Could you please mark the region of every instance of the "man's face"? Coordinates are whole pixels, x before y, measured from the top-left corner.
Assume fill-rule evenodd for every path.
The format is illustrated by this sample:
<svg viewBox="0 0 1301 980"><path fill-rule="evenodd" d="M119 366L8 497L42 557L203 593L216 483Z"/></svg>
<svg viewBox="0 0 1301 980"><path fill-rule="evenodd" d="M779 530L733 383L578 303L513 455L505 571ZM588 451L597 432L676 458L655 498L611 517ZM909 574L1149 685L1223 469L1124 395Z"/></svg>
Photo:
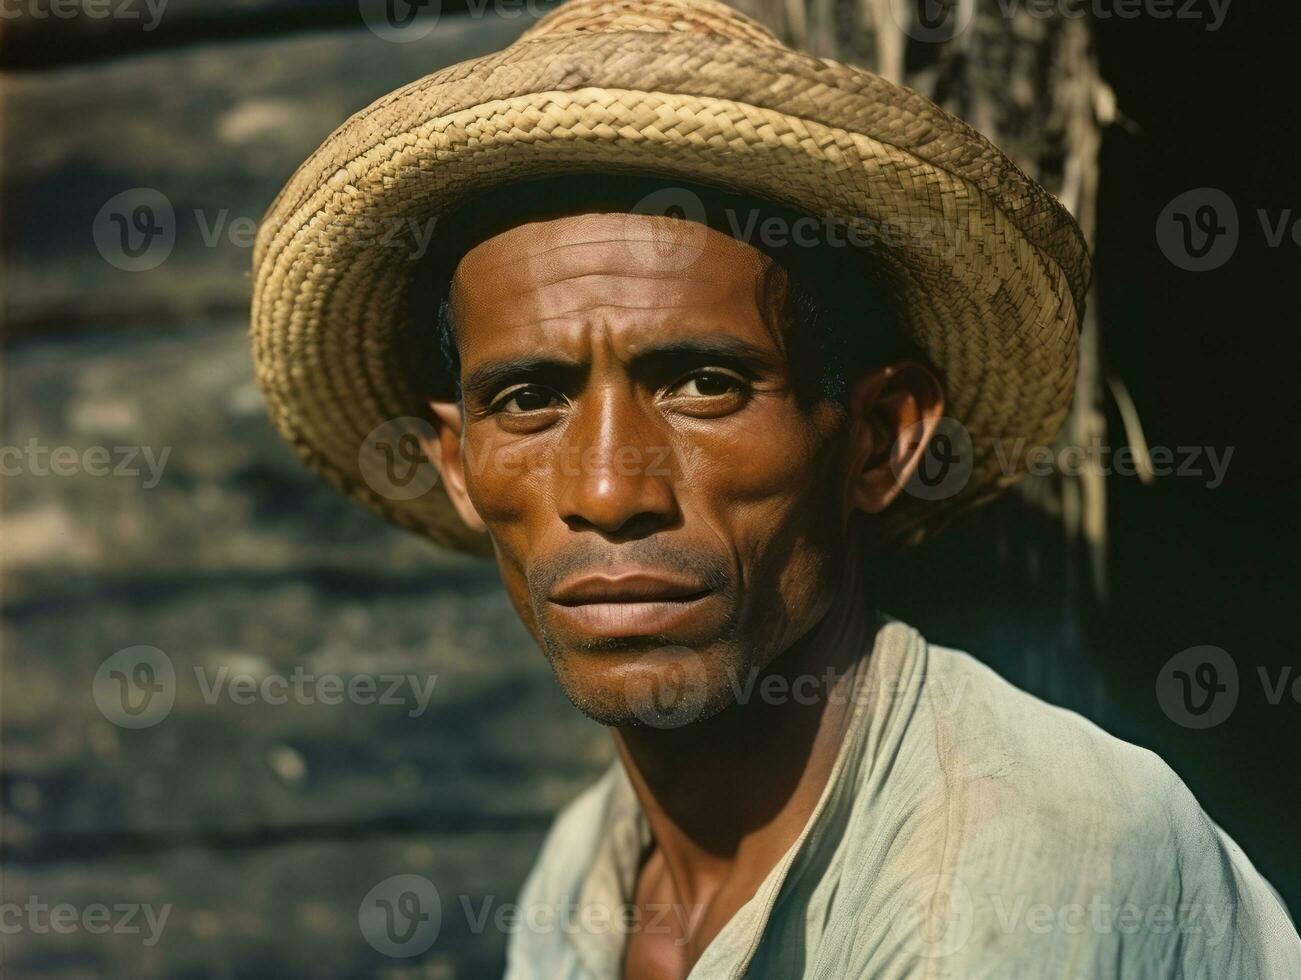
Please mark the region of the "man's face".
<svg viewBox="0 0 1301 980"><path fill-rule="evenodd" d="M690 227L700 256L685 264L675 244L684 229L673 219L623 215L584 215L522 225L470 250L456 270L451 297L464 388L459 447L465 496L491 536L507 590L523 621L548 656L567 695L586 714L609 725L676 724L713 714L731 702L738 687L811 628L826 611L845 555L847 507L844 412L832 404L796 399L787 348L765 280L771 260L757 249L702 226Z"/></svg>

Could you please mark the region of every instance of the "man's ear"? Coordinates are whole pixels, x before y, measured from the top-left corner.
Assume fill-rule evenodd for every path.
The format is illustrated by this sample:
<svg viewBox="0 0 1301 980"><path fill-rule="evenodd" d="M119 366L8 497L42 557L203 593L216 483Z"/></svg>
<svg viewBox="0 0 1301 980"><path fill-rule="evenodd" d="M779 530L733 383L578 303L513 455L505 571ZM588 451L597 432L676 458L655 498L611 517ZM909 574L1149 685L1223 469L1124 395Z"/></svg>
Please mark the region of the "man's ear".
<svg viewBox="0 0 1301 980"><path fill-rule="evenodd" d="M474 507L467 492L461 449L462 428L463 422L460 402L431 400L429 404L433 414L434 437L420 436L421 446L425 454L438 469L448 495L463 523L473 531L484 532L488 529Z"/></svg>
<svg viewBox="0 0 1301 980"><path fill-rule="evenodd" d="M918 361L906 361L885 366L860 377L852 388L849 403L851 421L849 507L873 514L881 512L897 498L915 471L944 413L945 399L941 383L928 367Z"/></svg>

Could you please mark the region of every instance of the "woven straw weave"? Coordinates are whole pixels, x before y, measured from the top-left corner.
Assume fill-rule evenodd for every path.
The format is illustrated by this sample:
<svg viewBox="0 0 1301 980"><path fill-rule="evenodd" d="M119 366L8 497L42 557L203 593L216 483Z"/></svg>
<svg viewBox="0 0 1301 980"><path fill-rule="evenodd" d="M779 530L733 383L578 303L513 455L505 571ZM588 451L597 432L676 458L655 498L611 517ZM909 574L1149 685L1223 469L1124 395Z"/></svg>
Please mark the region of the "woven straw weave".
<svg viewBox="0 0 1301 980"><path fill-rule="evenodd" d="M922 97L862 70L794 53L753 22L714 0L570 0L502 52L446 68L392 93L344 123L296 173L267 212L255 248L251 329L257 373L276 424L306 462L337 488L388 519L450 547L486 553L489 543L461 526L440 486L411 501L390 500L371 489L359 469L358 452L369 432L391 418L427 415L424 403L443 365L413 356L434 318L413 324L407 296L417 266L403 249L377 246L374 232L408 220L422 223L503 182L575 172L634 172L736 189L799 211L896 231L867 248L899 305L905 331L943 376L951 415L967 426L976 452L971 478L956 496L931 502L905 496L885 513L890 536L908 543L1018 478L1001 468L994 441L1050 442L1067 411L1074 384L1078 327L1090 272L1086 248L1075 222L1055 200L968 126Z"/></svg>

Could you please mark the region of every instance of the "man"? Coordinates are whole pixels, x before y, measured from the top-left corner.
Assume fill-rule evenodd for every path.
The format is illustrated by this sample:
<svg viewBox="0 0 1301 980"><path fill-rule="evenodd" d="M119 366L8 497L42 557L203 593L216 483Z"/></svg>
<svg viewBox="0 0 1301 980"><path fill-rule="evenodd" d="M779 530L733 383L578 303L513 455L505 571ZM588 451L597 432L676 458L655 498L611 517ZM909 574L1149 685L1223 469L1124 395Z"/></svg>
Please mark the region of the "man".
<svg viewBox="0 0 1301 980"><path fill-rule="evenodd" d="M353 118L306 164L275 203L257 246L253 330L259 373L277 423L311 465L360 502L440 543L493 554L511 600L575 706L612 729L619 762L559 817L522 892L525 927L512 936L507 974L518 977L1301 977L1301 945L1279 898L1161 761L1011 687L964 654L938 648L875 609L872 583L890 556L1010 482L993 449L999 439L1050 440L1069 404L1088 257L1070 216L975 133L920 98L866 73L798 56L725 6L702 2L574 0L503 53L432 75ZM418 438L442 478L432 490L370 473L377 430L388 453L400 438ZM940 494L914 482L924 454L946 417L959 423L961 480ZM378 244L432 218L438 227L428 264Z"/></svg>

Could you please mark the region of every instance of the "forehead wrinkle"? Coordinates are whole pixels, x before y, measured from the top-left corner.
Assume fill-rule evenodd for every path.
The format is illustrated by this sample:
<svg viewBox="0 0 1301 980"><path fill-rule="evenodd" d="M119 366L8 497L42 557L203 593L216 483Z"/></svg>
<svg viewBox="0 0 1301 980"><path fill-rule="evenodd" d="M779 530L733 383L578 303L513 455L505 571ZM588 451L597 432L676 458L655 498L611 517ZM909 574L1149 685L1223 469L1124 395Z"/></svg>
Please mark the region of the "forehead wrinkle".
<svg viewBox="0 0 1301 980"><path fill-rule="evenodd" d="M729 284L722 288L703 290L700 283L677 283L658 280L655 288L647 289L647 279L610 273L576 273L534 288L516 287L515 296L545 319L560 313L575 313L602 308L617 310L706 310L732 307L749 298L752 292L744 283Z"/></svg>
<svg viewBox="0 0 1301 980"><path fill-rule="evenodd" d="M619 249L612 250L606 246L627 244L627 239L611 242L569 242L506 256L498 261L488 261L481 267L477 256L458 267L457 275L487 275L505 270L513 273L507 282L523 284L527 278L513 274L522 267L544 285L552 285L569 280L597 276L661 283L669 281L713 284L719 282L719 265L697 258L683 267L658 268ZM739 270L744 281L759 278L771 260L757 252L764 261L758 261L747 255ZM732 259L737 255L726 250L705 248L700 254L722 259Z"/></svg>
<svg viewBox="0 0 1301 980"><path fill-rule="evenodd" d="M725 277L700 273L694 276L671 272L655 273L640 269L629 270L599 263L597 268L572 269L556 264L542 263L536 258L514 265L517 274L493 277L485 270L459 268L452 284L454 310L464 310L467 287L472 292L479 283L487 284L494 292L493 305L516 309L531 319L548 320L562 314L596 306L627 310L671 307L702 310L754 304L762 274Z"/></svg>
<svg viewBox="0 0 1301 980"><path fill-rule="evenodd" d="M475 265L482 263L485 272L541 258L553 253L573 248L595 249L610 254L607 246L627 244L633 242L654 245L662 243L664 228L675 229L685 220L656 216L609 213L605 214L583 214L537 222L528 222L502 232L470 249L463 258ZM690 234L701 237L691 245L703 254L732 259L741 258L745 264L757 269L765 266L772 261L765 253L709 226L695 226ZM683 269L662 269L663 277L682 277ZM659 278L649 269L644 269L650 278ZM618 224L618 230L606 226L614 224ZM701 279L710 278L702 272Z"/></svg>
<svg viewBox="0 0 1301 980"><path fill-rule="evenodd" d="M696 335L735 335L752 346L762 347L762 340L770 336L765 329L759 338L751 338L728 329L728 324L737 324L732 318L702 322L699 318L682 316L692 307L676 306L657 306L635 307L600 304L586 308L537 319L532 318L525 324L521 324L522 334L515 342L520 345L541 347L597 344L609 348L618 359L631 359L665 341L688 341ZM699 324L695 330L688 324Z"/></svg>
<svg viewBox="0 0 1301 980"><path fill-rule="evenodd" d="M668 319L677 320L681 319L676 314L697 309L698 307L683 305L666 306L661 304L644 306L622 305L606 303L584 306L582 309L533 318L529 320L530 325L544 326L557 323L567 323L604 322L615 318L622 313L663 313ZM638 326L635 322L629 326ZM650 321L656 325L658 321Z"/></svg>
<svg viewBox="0 0 1301 980"><path fill-rule="evenodd" d="M605 253L608 246L635 243L653 246L663 245L663 238L652 235L625 235L609 238L588 238L580 240L540 243L534 248L496 259L490 257L483 260L488 263L489 268L512 265L519 260L537 259L571 250L598 249ZM698 249L700 255L707 254L718 257L744 256L747 264L755 266L763 265L768 258L764 253L728 238L724 239L730 246L706 237L703 242L691 244L693 249ZM644 260L639 260L642 270L648 278L655 278L657 273L667 276L679 275L685 270L674 267L657 270L647 265ZM504 243L493 248L493 252L504 250ZM693 263L686 268L692 269Z"/></svg>

